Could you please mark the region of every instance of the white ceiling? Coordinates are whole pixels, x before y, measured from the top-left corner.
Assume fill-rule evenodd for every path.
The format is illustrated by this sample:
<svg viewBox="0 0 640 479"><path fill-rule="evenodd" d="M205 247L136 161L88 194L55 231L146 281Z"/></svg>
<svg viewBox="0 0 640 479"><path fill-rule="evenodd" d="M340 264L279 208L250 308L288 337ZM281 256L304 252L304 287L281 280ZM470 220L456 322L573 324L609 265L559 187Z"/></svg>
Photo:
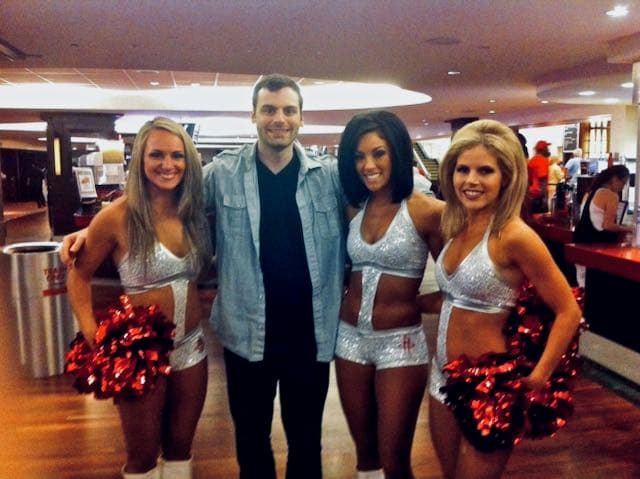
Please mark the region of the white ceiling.
<svg viewBox="0 0 640 479"><path fill-rule="evenodd" d="M17 85L28 83L82 83L98 88L120 88L130 90L191 85L253 84L260 74L282 72L300 80L303 87L312 80L384 82L431 95L432 103L394 108L407 123L414 138L427 138L451 133L447 120L460 117L492 117L513 125L527 125L579 119L612 110L604 99L618 97L620 104L631 104L631 89L620 89L620 83L631 81L632 64L613 62L640 60L640 0L627 0L629 16L613 19L604 14L616 4L608 0L354 0L136 0L3 0L0 4L0 38L26 54L12 63L0 56L0 84ZM305 123L344 124L355 111L305 112ZM0 103L0 122L39 119L39 109L8 109ZM302 139L311 143L338 143L338 134ZM597 91L593 97L579 97L576 92L587 89ZM137 110L135 103L120 111ZM450 70L460 71L458 76L447 75ZM149 81L159 81L159 86L149 87ZM200 115L217 114L214 108Z"/></svg>

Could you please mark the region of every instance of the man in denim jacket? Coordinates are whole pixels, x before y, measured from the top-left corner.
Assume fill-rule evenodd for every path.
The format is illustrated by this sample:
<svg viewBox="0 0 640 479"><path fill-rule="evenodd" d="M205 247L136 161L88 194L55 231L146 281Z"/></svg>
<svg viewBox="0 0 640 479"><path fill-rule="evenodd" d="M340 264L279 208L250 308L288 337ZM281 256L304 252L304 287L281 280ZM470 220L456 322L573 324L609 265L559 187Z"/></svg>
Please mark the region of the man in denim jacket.
<svg viewBox="0 0 640 479"><path fill-rule="evenodd" d="M229 403L235 426L236 447L241 479L275 479L275 465L270 440L274 398L279 383L281 415L288 442L287 479L321 479L321 430L323 410L329 383L329 364L333 357L342 291L345 260L342 217L343 203L336 162L332 157L310 158L295 141L302 119L302 99L298 85L287 76L271 75L263 78L254 88L252 120L258 131L258 143L222 153L204 168L205 203L215 216L218 291L211 314L211 323L224 348Z"/></svg>

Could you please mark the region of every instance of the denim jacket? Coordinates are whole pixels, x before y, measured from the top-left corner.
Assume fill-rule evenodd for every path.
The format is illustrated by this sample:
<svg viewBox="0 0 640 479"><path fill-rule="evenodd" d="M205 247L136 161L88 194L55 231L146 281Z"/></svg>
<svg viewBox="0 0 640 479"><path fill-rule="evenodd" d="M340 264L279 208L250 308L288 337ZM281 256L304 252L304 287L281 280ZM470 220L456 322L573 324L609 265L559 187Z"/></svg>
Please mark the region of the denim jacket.
<svg viewBox="0 0 640 479"><path fill-rule="evenodd" d="M265 341L265 295L260 260L260 204L256 166L256 144L244 146L237 150L224 151L204 167L204 189L206 210L215 214L218 291L213 306L210 319L213 329L225 347L249 361L263 360ZM312 300L315 336L317 345L317 360L327 362L333 359L342 292L345 261L345 247L343 225L344 197L340 186L336 159L331 157L310 158L299 145L294 144L300 163L300 168L296 196L303 232L303 237L312 285Z"/></svg>

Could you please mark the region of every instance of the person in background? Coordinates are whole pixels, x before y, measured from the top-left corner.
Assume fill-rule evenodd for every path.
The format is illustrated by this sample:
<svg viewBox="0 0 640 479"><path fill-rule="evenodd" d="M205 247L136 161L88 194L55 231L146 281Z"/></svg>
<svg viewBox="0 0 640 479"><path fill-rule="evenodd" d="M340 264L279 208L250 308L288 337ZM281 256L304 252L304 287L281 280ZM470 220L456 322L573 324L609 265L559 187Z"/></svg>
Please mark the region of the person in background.
<svg viewBox="0 0 640 479"><path fill-rule="evenodd" d="M433 185L430 179L426 175L422 174L418 167L414 166L413 169L414 189L428 196L436 196L432 189Z"/></svg>
<svg viewBox="0 0 640 479"><path fill-rule="evenodd" d="M35 201L38 208L46 206L46 199L44 195L44 185L46 168L41 168L37 165L32 163L28 170L26 182L27 188L31 197Z"/></svg>
<svg viewBox="0 0 640 479"><path fill-rule="evenodd" d="M346 248L353 265L341 311L336 350L336 372L341 402L356 447L358 478L414 478L411 469L411 448L419 409L426 387L428 356L426 342L416 298L429 252L436 258L441 248L439 226L443 205L441 201L414 190L411 139L405 126L397 116L388 111L374 111L356 115L347 123L341 139L338 156L340 179L350 205L347 210L350 221Z"/></svg>
<svg viewBox="0 0 640 479"><path fill-rule="evenodd" d="M526 137L521 133L516 131L516 135L521 145L525 158L529 158L529 152L528 150Z"/></svg>
<svg viewBox="0 0 640 479"><path fill-rule="evenodd" d="M531 203L532 213L536 213L545 212L547 208L547 190L549 163L549 159L550 153L548 147L552 144L540 139L536 144L534 148L535 154L528 162L529 187L528 191L531 198Z"/></svg>
<svg viewBox="0 0 640 479"><path fill-rule="evenodd" d="M567 183L575 188L577 184L577 179L580 173L582 156L582 149L578 148L572 151L572 157L566 162L565 167L565 177Z"/></svg>
<svg viewBox="0 0 640 479"><path fill-rule="evenodd" d="M117 402L126 444L127 460L121 471L124 479L189 479L191 475L191 447L204 402L207 384L207 365L203 331L200 322L201 308L195 282L199 273L208 265L211 255L202 194L202 172L195 147L190 137L178 123L166 118L159 117L144 124L135 139L125 195L100 211L93 219L86 231L86 246L78 256L68 274L69 298L83 334L93 348L97 325L92 306L91 278L100 265L109 255L117 265L123 288L133 305L157 304L162 312L176 324L174 348L170 355L171 372L168 377L159 377L154 389L134 399L118 398ZM160 465L157 460L160 450L162 454Z"/></svg>
<svg viewBox="0 0 640 479"><path fill-rule="evenodd" d="M619 243L625 234L634 232L633 226L619 224L618 209L621 193L629 179L630 173L625 165L615 165L601 171L594 179L590 189L583 200L580 218L575 228L573 239L575 243ZM585 266L576 265L578 285L585 287Z"/></svg>
<svg viewBox="0 0 640 479"><path fill-rule="evenodd" d="M548 182L547 187L548 209L550 211L552 211L552 205L558 184L564 181L564 173L561 167L560 160L558 156L549 156L549 163Z"/></svg>
<svg viewBox="0 0 640 479"><path fill-rule="evenodd" d="M441 165L440 178L446 203L442 219L442 230L446 243L436 262L435 276L444 298L440 315L436 352L431 371L429 390L431 394L429 424L432 438L445 478L500 477L512 452L512 446L483 453L469 442L454 414L444 402L446 398L441 389L447 382L448 373L442 371L444 366L465 356L472 362L490 353L504 353L507 349L503 328L515 305L523 284L530 280L542 299L554 313L555 317L544 351L530 374L522 379L527 388L536 391L543 387L560 361L577 330L582 315L567 282L540 238L519 216L527 188L527 163L518 140L510 128L494 120L480 120L466 125L456 133Z"/></svg>

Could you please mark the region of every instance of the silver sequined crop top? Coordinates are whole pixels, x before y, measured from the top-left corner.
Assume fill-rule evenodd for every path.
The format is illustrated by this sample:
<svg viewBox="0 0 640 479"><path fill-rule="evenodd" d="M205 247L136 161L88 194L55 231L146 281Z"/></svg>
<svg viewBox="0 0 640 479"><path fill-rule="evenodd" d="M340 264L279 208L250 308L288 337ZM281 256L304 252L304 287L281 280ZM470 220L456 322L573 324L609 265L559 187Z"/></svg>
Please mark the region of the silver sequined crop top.
<svg viewBox="0 0 640 479"><path fill-rule="evenodd" d="M428 246L418 233L408 212L405 199L403 200L398 211L384 234L376 243L370 244L363 240L361 233L361 228L366 206L356 214L350 223L347 241L347 251L352 261L352 271L361 271L364 266L371 266L384 273L396 276L418 278L423 276L428 254Z"/></svg>
<svg viewBox="0 0 640 479"><path fill-rule="evenodd" d="M453 273L448 274L443 265L443 259L451 243L449 239L436 261L435 278L444 296L444 300L449 302L455 307L463 309L487 313L496 313L507 312L514 307L519 292L519 288L506 283L499 275L489 255L488 248L488 242L490 231L489 225L482 239L464 259Z"/></svg>
<svg viewBox="0 0 640 479"><path fill-rule="evenodd" d="M193 255L189 254L184 257L177 257L160 242L156 241L153 255L147 260L146 275L144 264L140 261L134 261L128 253L123 258L117 267L124 292L130 294L140 293L165 286L176 280L183 279L191 281L196 279L198 274Z"/></svg>

